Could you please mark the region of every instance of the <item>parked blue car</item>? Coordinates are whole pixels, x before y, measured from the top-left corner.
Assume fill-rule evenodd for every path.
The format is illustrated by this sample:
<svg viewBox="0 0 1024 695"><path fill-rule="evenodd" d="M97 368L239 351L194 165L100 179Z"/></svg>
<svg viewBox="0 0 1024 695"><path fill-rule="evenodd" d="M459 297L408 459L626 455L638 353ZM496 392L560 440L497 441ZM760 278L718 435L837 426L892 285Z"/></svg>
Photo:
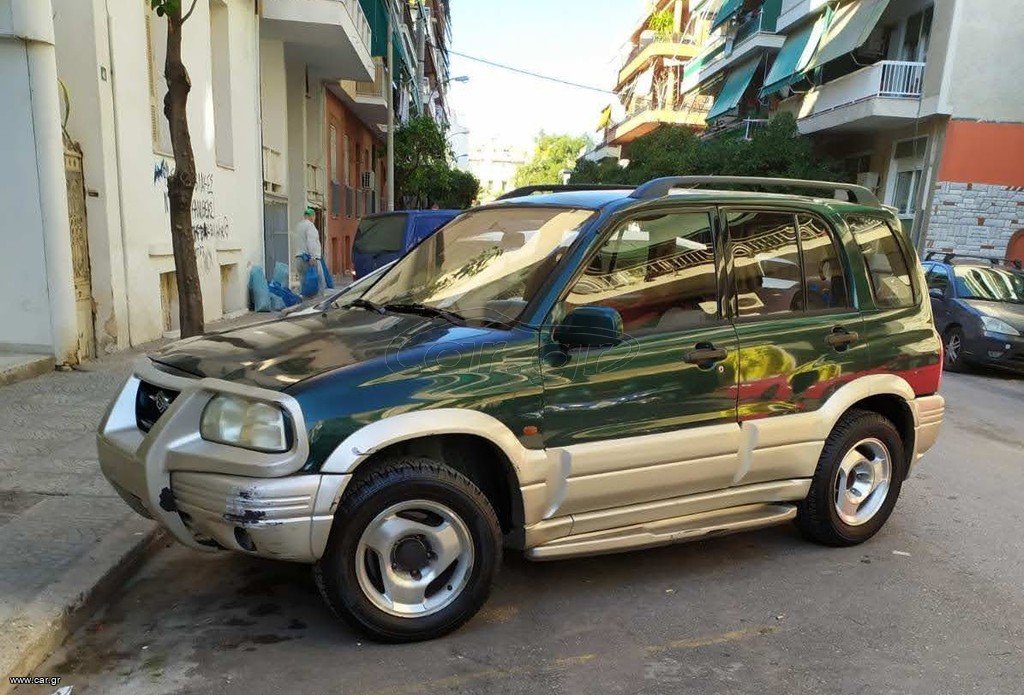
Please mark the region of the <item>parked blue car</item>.
<svg viewBox="0 0 1024 695"><path fill-rule="evenodd" d="M399 258L424 238L429 236L463 211L457 210L410 210L366 216L359 224L353 243L353 261L357 278L361 278L376 269Z"/></svg>

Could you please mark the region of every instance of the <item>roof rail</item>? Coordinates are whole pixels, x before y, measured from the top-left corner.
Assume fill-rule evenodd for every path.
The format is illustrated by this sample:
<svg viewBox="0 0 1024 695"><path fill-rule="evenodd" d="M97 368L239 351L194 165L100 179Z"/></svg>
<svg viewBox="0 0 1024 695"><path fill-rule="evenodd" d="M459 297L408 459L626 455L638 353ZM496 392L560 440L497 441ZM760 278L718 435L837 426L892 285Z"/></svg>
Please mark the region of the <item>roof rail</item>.
<svg viewBox="0 0 1024 695"><path fill-rule="evenodd" d="M604 184L547 184L543 185L533 185L517 188L496 198L496 201L528 196L540 193L551 193L577 191L618 190L628 190L633 187L628 185Z"/></svg>
<svg viewBox="0 0 1024 695"><path fill-rule="evenodd" d="M931 260L933 257L942 253L942 263L949 265L956 259L970 259L990 262L994 266L1005 265L1011 267L1016 270L1024 270L1024 263L1017 259L994 257L978 255L953 253L954 252L929 252L924 260Z"/></svg>
<svg viewBox="0 0 1024 695"><path fill-rule="evenodd" d="M654 179L636 188L630 197L643 200L656 199L668 195L673 188L687 187L692 188L705 185L719 185L780 187L828 190L834 195L839 192L847 193L848 201L863 205L877 207L881 205L876 195L866 188L860 185L832 182L777 178L727 176L679 176Z"/></svg>

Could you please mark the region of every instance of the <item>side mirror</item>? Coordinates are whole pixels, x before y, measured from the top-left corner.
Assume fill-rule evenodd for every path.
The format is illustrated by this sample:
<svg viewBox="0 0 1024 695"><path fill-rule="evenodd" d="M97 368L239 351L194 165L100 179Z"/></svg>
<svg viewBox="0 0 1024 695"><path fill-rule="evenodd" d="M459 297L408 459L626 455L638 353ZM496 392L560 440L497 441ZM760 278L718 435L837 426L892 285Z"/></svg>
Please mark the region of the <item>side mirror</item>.
<svg viewBox="0 0 1024 695"><path fill-rule="evenodd" d="M929 288L929 296L934 299L944 300L945 296L943 290L939 288Z"/></svg>
<svg viewBox="0 0 1024 695"><path fill-rule="evenodd" d="M568 349L608 347L617 345L623 340L623 324L621 316L614 308L596 306L584 306L572 310L553 331L553 340Z"/></svg>

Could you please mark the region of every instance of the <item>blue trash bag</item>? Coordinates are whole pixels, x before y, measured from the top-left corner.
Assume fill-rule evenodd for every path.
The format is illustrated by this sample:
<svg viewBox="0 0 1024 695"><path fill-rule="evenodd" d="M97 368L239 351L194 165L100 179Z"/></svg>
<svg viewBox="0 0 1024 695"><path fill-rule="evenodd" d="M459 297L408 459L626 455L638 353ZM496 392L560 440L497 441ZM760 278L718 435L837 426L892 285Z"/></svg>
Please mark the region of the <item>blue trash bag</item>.
<svg viewBox="0 0 1024 695"><path fill-rule="evenodd" d="M289 266L285 263L278 261L275 265L272 281L277 283L284 287L288 287L290 276Z"/></svg>
<svg viewBox="0 0 1024 695"><path fill-rule="evenodd" d="M271 300L271 312L278 312L283 311L286 307L284 300L279 296L271 292L270 298Z"/></svg>
<svg viewBox="0 0 1024 695"><path fill-rule="evenodd" d="M271 297L267 280L263 268L259 266L255 266L250 269L249 280L249 285L250 305L253 311L258 312L267 312L271 311Z"/></svg>
<svg viewBox="0 0 1024 695"><path fill-rule="evenodd" d="M334 281L325 259L324 257L320 257L320 261L323 272L324 281L327 289L334 289L335 287Z"/></svg>
<svg viewBox="0 0 1024 695"><path fill-rule="evenodd" d="M272 300L278 299L283 303L284 307L289 307L298 304L302 301L301 297L289 288L282 285L276 281L272 281L269 285L269 290L271 294Z"/></svg>
<svg viewBox="0 0 1024 695"><path fill-rule="evenodd" d="M306 266L302 274L300 285L300 291L303 296L308 298L317 296L320 292L321 288L321 272L318 266L310 263L311 258L309 254L305 253L300 255Z"/></svg>

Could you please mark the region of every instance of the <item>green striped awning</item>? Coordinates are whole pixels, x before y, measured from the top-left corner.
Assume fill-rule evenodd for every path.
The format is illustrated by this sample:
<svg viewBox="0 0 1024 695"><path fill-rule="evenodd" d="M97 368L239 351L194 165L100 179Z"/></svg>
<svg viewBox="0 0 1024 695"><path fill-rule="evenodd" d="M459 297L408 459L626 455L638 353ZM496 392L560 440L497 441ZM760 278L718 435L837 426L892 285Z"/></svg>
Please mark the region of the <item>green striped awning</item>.
<svg viewBox="0 0 1024 695"><path fill-rule="evenodd" d="M800 80L806 67L817 48L826 26L827 20L823 14L817 21L804 27L788 36L774 62L759 96L763 99Z"/></svg>
<svg viewBox="0 0 1024 695"><path fill-rule="evenodd" d="M816 51L804 71L816 68L857 49L865 43L889 4L889 0L851 0L838 8L833 14Z"/></svg>
<svg viewBox="0 0 1024 695"><path fill-rule="evenodd" d="M734 16L735 16L743 4L743 0L725 0L715 17L712 24L711 29L713 31L730 20Z"/></svg>
<svg viewBox="0 0 1024 695"><path fill-rule="evenodd" d="M715 100L706 119L709 122L721 116L737 106L747 90L760 63L760 56L739 66L728 75L722 88Z"/></svg>

